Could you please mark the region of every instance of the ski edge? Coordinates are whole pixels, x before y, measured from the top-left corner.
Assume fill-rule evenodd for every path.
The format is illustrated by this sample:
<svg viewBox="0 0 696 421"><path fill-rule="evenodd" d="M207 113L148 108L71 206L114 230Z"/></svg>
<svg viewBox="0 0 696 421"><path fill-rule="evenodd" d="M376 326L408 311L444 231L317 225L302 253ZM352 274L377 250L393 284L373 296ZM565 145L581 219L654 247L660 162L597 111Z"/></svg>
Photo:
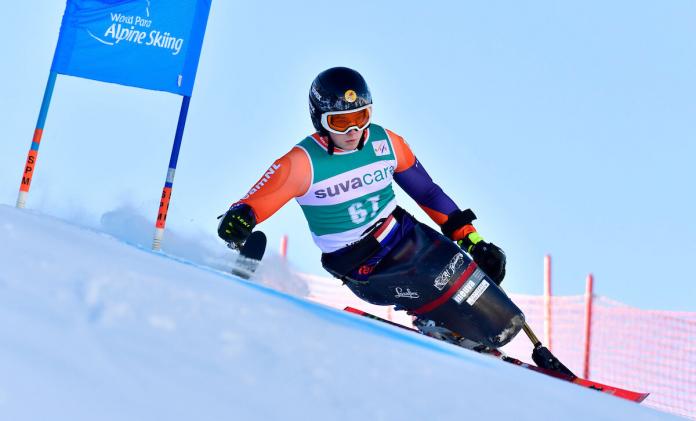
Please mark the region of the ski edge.
<svg viewBox="0 0 696 421"><path fill-rule="evenodd" d="M495 353L484 353L484 355L488 355L514 365L522 367L545 375L576 384L580 386L638 403L642 402L650 395L647 393L637 392L608 385L582 378L552 371L544 368L539 367L505 355L497 349ZM421 334L418 330L393 322L351 306L346 306L343 311L351 313L407 330Z"/></svg>

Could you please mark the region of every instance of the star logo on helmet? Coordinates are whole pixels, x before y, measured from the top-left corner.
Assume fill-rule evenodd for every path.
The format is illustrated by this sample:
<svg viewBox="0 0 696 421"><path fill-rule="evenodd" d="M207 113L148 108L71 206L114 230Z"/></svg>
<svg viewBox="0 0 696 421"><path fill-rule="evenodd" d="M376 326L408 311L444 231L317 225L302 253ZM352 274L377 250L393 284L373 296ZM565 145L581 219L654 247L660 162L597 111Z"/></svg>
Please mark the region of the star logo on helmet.
<svg viewBox="0 0 696 421"><path fill-rule="evenodd" d="M353 90L347 90L344 95L344 98L347 102L352 103L356 101L357 99L357 95L355 91Z"/></svg>

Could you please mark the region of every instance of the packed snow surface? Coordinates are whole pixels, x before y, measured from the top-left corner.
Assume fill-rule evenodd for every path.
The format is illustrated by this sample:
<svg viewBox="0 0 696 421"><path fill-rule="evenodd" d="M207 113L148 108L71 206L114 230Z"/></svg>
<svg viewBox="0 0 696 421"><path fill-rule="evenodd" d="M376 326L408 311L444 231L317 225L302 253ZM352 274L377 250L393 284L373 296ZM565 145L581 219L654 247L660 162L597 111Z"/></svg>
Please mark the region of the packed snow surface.
<svg viewBox="0 0 696 421"><path fill-rule="evenodd" d="M674 418L642 406L544 376L434 340L333 309L229 275L217 265L205 265L183 253L158 253L98 230L28 211L0 205L0 420L271 420L342 420L486 419L491 420L654 420Z"/></svg>

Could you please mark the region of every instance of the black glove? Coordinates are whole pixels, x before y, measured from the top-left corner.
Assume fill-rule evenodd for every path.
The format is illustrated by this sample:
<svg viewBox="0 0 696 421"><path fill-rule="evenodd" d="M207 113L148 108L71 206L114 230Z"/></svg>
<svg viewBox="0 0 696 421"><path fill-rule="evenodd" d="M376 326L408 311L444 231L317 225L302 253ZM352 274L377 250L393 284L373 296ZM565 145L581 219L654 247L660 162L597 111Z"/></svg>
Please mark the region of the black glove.
<svg viewBox="0 0 696 421"><path fill-rule="evenodd" d="M239 203L231 206L227 212L218 218L221 218L218 228L218 236L233 247L237 248L241 247L251 233L256 224L256 219L252 209L249 205L243 203Z"/></svg>
<svg viewBox="0 0 696 421"><path fill-rule="evenodd" d="M481 240L473 244L469 249L469 253L480 268L498 285L503 281L505 274L506 256L502 249L491 243Z"/></svg>

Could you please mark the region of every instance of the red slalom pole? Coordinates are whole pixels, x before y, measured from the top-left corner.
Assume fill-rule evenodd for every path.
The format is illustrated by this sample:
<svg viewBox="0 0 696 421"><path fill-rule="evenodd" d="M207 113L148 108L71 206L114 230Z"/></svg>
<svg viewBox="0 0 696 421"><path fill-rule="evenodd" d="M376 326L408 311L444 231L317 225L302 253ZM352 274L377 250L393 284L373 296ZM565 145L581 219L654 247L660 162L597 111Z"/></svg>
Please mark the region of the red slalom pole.
<svg viewBox="0 0 696 421"><path fill-rule="evenodd" d="M583 377L589 380L590 368L591 334L592 313L593 301L593 275L589 274L586 281L585 304L585 341L584 354Z"/></svg>
<svg viewBox="0 0 696 421"><path fill-rule="evenodd" d="M288 235L284 235L281 237L280 248L280 253L281 257L285 260L287 260L288 242Z"/></svg>
<svg viewBox="0 0 696 421"><path fill-rule="evenodd" d="M551 299L552 295L551 280L551 256L547 254L544 258L544 323L545 341L549 350L552 350L552 320Z"/></svg>

